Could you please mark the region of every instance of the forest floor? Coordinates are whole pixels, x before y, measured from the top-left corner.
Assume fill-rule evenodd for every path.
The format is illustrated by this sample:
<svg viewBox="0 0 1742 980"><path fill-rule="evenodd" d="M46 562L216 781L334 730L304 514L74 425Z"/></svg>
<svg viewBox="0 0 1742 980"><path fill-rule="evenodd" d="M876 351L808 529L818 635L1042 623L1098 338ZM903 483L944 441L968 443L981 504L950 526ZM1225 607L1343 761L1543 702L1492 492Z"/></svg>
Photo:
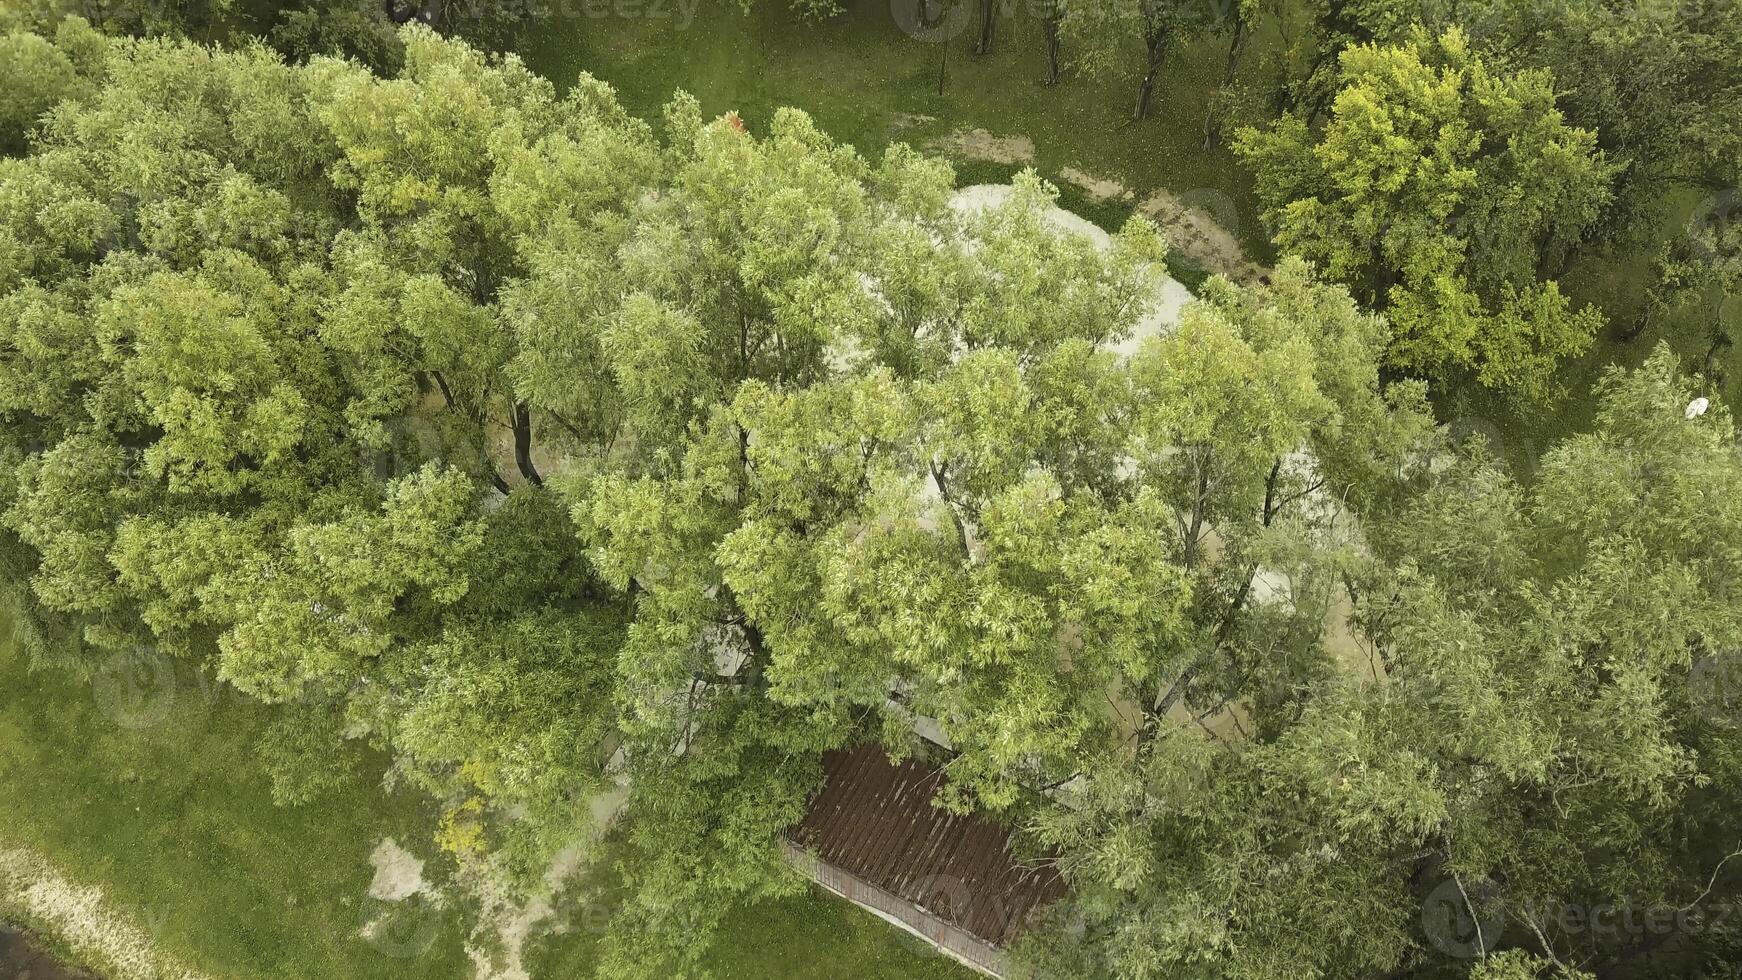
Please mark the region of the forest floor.
<svg viewBox="0 0 1742 980"><path fill-rule="evenodd" d="M378 781L386 762L376 758L371 776L301 808L275 806L253 751L272 711L188 671L98 671L94 681L79 683L58 670L32 671L0 618L0 918L31 929L49 949L118 980L140 977L372 980L474 977L466 949L467 929L480 904L448 875L432 844L434 805L412 790L385 791ZM743 908L735 913L709 965L717 976L957 980L971 975L862 911L815 890L792 899ZM532 976L588 977L616 887L609 842L528 932L523 959ZM127 939L127 950L92 944L103 937Z"/></svg>

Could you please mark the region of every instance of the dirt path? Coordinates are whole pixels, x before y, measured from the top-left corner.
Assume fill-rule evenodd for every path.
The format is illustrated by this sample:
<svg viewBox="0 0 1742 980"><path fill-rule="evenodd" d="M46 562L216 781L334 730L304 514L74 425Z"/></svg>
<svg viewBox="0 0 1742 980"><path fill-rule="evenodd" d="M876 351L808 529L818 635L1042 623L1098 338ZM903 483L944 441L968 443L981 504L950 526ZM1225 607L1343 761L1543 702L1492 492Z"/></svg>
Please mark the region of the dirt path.
<svg viewBox="0 0 1742 980"><path fill-rule="evenodd" d="M1115 176L1094 174L1074 166L1064 166L1053 179L1078 188L1096 202L1135 203L1134 209L1157 223L1172 250L1189 258L1208 273L1221 275L1237 283L1250 284L1267 276L1270 270L1250 259L1239 244L1240 217L1237 205L1225 195L1212 189L1200 188L1180 193L1158 188L1141 196ZM996 135L984 129L960 129L947 136L928 141L925 148L957 158L1009 165L1032 164L1037 153L1033 140L1022 134Z"/></svg>
<svg viewBox="0 0 1742 980"><path fill-rule="evenodd" d="M1009 165L1032 163L1035 153L1035 144L1029 137L1019 134L1007 136L996 135L985 129L965 129L930 141L926 148L963 158Z"/></svg>
<svg viewBox="0 0 1742 980"><path fill-rule="evenodd" d="M1192 258L1208 272L1221 275L1236 283L1249 284L1267 276L1272 271L1248 259L1235 236L1239 218L1237 208L1231 200L1215 191L1202 190L1179 195L1159 189L1138 205L1138 211L1151 218L1162 231L1170 247Z"/></svg>

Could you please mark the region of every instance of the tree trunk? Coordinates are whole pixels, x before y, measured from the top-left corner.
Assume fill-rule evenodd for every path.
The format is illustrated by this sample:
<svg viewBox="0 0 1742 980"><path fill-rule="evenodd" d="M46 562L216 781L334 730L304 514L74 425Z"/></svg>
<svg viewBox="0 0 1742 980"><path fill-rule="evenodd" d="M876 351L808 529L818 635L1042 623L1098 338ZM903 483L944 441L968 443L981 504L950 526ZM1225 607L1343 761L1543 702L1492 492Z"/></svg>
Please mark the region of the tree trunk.
<svg viewBox="0 0 1742 980"><path fill-rule="evenodd" d="M937 95L941 97L944 93L947 73L947 57L950 43L946 40L938 45L940 52L940 61L937 80Z"/></svg>
<svg viewBox="0 0 1742 980"><path fill-rule="evenodd" d="M1573 263L1579 242L1567 243L1557 241L1555 229L1551 228L1545 230L1539 240L1537 248L1537 278L1542 281L1559 280L1565 277Z"/></svg>
<svg viewBox="0 0 1742 980"><path fill-rule="evenodd" d="M1059 13L1055 4L1044 21L1044 34L1048 74L1043 84L1050 86L1056 84L1060 76L1061 39L1059 21Z"/></svg>
<svg viewBox="0 0 1742 980"><path fill-rule="evenodd" d="M949 510L962 554L965 562L972 563L973 555L970 545L965 522L961 515L960 511L949 490L947 483L947 464L940 466L934 463L927 463L930 473L939 491L939 495Z"/></svg>
<svg viewBox="0 0 1742 980"><path fill-rule="evenodd" d="M445 406L450 409L456 409L456 400L450 387L440 371L431 371L431 375L438 387L443 397Z"/></svg>
<svg viewBox="0 0 1742 980"><path fill-rule="evenodd" d="M1648 328L1652 319L1649 306L1646 310L1641 310L1633 322L1621 335L1619 339L1623 343L1631 343L1638 339Z"/></svg>
<svg viewBox="0 0 1742 980"><path fill-rule="evenodd" d="M543 479L534 466L530 453L532 437L529 406L524 402L516 402L513 407L512 424L514 439L514 451L516 464L523 477L534 486L543 487Z"/></svg>
<svg viewBox="0 0 1742 980"><path fill-rule="evenodd" d="M1202 451L1197 465L1196 490L1192 504L1190 520L1184 531L1184 539L1182 543L1182 565L1189 574L1195 567L1200 541L1207 515L1210 481L1210 474L1214 453L1210 448Z"/></svg>
<svg viewBox="0 0 1742 980"><path fill-rule="evenodd" d="M1145 44L1146 48L1146 67L1133 116L1134 121L1146 118L1152 98L1156 80L1165 63L1172 32L1162 26L1146 30Z"/></svg>
<svg viewBox="0 0 1742 980"><path fill-rule="evenodd" d="M1226 62L1224 75L1221 85L1225 89L1233 83L1250 38L1250 26L1245 17L1236 14L1232 38Z"/></svg>
<svg viewBox="0 0 1742 980"><path fill-rule="evenodd" d="M769 659L766 643L759 629L746 620L742 625L750 652L741 666L739 672L743 677L745 686L753 690L766 689L765 668Z"/></svg>
<svg viewBox="0 0 1742 980"><path fill-rule="evenodd" d="M1299 116L1302 109L1308 110L1309 124L1321 114L1324 101L1336 92L1336 85L1328 86L1329 92L1320 93L1317 83L1320 73L1328 62L1335 63L1339 49L1326 49L1318 52L1304 75L1293 84L1284 86L1279 107L1282 112L1291 112Z"/></svg>
<svg viewBox="0 0 1742 980"><path fill-rule="evenodd" d="M1218 107L1212 102L1206 113L1203 126L1203 138L1201 144L1201 149L1206 152L1213 150L1220 143L1222 130Z"/></svg>
<svg viewBox="0 0 1742 980"><path fill-rule="evenodd" d="M432 371L428 373L438 387L443 397L445 406L451 411L462 411L448 382L440 371ZM482 454L484 466L489 470L492 486L504 495L510 494L511 487L499 473L486 447ZM526 437L529 453L530 441L530 425L529 420L526 426ZM519 454L520 436L518 426L516 432L516 449ZM531 466L529 455L526 463L522 470L523 476ZM474 421L480 421L479 417L469 413L465 414ZM535 484L542 485L535 475L531 478ZM517 406L516 420L518 424L518 410L525 406Z"/></svg>
<svg viewBox="0 0 1742 980"><path fill-rule="evenodd" d="M973 52L979 57L988 54L992 51L995 34L996 18L996 6L997 0L980 0L980 27L979 36Z"/></svg>
<svg viewBox="0 0 1742 980"><path fill-rule="evenodd" d="M1228 91L1233 84L1250 39L1250 26L1246 19L1236 13L1231 41L1227 57L1224 74L1218 94ZM1222 113L1225 107L1213 98L1206 112L1204 124L1202 150L1209 151L1222 142Z"/></svg>
<svg viewBox="0 0 1742 980"><path fill-rule="evenodd" d="M1399 283L1398 271L1384 260L1379 243L1374 243L1373 252L1375 259L1375 273L1370 295L1366 299L1367 305L1375 310L1382 311L1387 307L1391 289Z"/></svg>
<svg viewBox="0 0 1742 980"><path fill-rule="evenodd" d="M1703 371L1707 378L1721 382L1723 373L1716 360L1719 352L1733 345L1733 341L1729 334L1720 328L1714 331L1712 342L1705 356Z"/></svg>

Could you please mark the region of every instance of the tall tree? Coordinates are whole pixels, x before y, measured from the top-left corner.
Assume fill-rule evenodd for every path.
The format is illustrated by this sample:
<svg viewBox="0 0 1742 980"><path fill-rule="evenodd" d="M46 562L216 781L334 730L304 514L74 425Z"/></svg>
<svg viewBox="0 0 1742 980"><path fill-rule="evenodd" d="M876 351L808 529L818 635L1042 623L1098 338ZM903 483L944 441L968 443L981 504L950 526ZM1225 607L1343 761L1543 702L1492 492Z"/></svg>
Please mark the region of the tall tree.
<svg viewBox="0 0 1742 980"><path fill-rule="evenodd" d="M1331 276L1350 285L1359 299L1385 311L1395 327L1390 360L1400 370L1445 374L1468 369L1485 386L1537 397L1545 393L1556 361L1585 349L1602 318L1595 309L1576 309L1553 280L1605 207L1616 166L1597 148L1595 134L1568 126L1556 106L1553 76L1543 71L1495 74L1471 51L1465 35L1455 29L1435 40L1419 34L1405 47L1356 47L1342 56L1343 84L1322 134L1291 113L1267 131L1243 130L1237 148L1257 173L1259 195L1280 247L1320 262Z"/></svg>
<svg viewBox="0 0 1742 980"><path fill-rule="evenodd" d="M524 77L423 32L409 36L423 79L384 99L370 131L328 129L334 106L356 111L373 81L360 68L331 61L292 69L261 48L225 54L166 40L117 44L68 21L52 48L98 85L72 85L39 121L32 153L0 171L0 306L7 312L0 403L4 418L7 549L29 579L32 628L91 661L147 641L287 710L266 751L281 797L301 800L333 778L326 757L345 734L399 750L403 765L454 809L471 802L488 823L483 838L530 871L574 829L575 796L605 781L600 745L615 720L609 657L621 633L621 611L596 585L564 508L532 486L485 510L492 469L481 464L484 434L473 415L432 409L418 397L419 375L439 374L475 406L501 378L506 334L492 310L450 284L516 260L512 247L479 231L466 210L491 215L486 178L464 187L446 153L488 150L451 144L451 104L416 115L417 88L464 78L475 123L514 147L521 133L479 107ZM516 748L561 736L565 752L515 759ZM530 98L522 105L561 121L574 106ZM390 177L368 167L365 143L401 168ZM512 637L514 644L475 644L477 637ZM478 726L494 710L491 745ZM479 717L455 717L456 698Z"/></svg>
<svg viewBox="0 0 1742 980"><path fill-rule="evenodd" d="M1504 64L1553 70L1561 92L1559 103L1572 123L1597 133L1600 148L1621 166L1599 228L1603 239L1634 248L1659 236L1667 193L1692 187L1705 194L1722 192L1742 182L1742 30L1742 11L1736 4L1713 0L1658 4L1599 0L1554 0L1542 4L1514 0L1480 0L1459 10L1484 52Z"/></svg>
<svg viewBox="0 0 1742 980"><path fill-rule="evenodd" d="M1069 43L1069 61L1079 70L1092 75L1110 77L1128 72L1134 50L1140 53L1139 83L1132 119L1141 120L1148 116L1156 86L1175 48L1211 28L1218 20L1215 4L1182 0L1060 0L1059 32Z"/></svg>

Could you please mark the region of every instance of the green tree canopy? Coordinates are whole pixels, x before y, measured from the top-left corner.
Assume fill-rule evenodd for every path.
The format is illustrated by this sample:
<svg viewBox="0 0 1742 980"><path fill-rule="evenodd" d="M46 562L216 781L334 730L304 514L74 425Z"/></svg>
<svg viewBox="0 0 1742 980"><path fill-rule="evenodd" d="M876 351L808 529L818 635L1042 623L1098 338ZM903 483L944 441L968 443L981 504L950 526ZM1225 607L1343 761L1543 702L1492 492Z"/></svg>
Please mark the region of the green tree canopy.
<svg viewBox="0 0 1742 980"><path fill-rule="evenodd" d="M1137 217L1101 245L1055 221L1056 191L1027 172L993 205L954 201L951 169L900 145L869 160L787 109L757 134L679 94L655 124L636 119L594 78L559 93L520 64L411 28L390 78L330 57L291 66L270 50L108 38L70 21L51 38L7 41L25 99L10 123L25 152L0 160L0 555L37 653L84 670L145 643L281 709L261 754L281 799L309 799L366 743L442 805L441 841L466 870L529 882L588 830L596 795L626 782L624 900L601 953L608 977L693 975L707 939L735 904L802 888L781 852L831 749L865 742L949 762L948 806L1009 820L1072 886L1022 954L1059 977L1367 977L1404 971L1510 980L1564 968L1688 970L1736 952L1713 912L1735 844L1738 721L1725 687L1742 647L1742 468L1730 415L1664 354L1604 380L1593 431L1558 444L1522 486L1477 450L1452 453L1418 382L1392 380L1382 368L1471 368L1488 384L1530 390L1586 330L1535 264L1575 243L1603 202L1610 165L1558 116L1546 74L1491 75L1456 36L1356 49L1323 139L1298 120L1244 139L1297 251L1259 286L1210 279L1173 324L1153 321L1166 245ZM1669 938L1575 929L1561 912L1633 901L1698 919ZM1434 930L1447 911L1498 924L1472 948Z"/></svg>
<svg viewBox="0 0 1742 980"><path fill-rule="evenodd" d="M1268 131L1243 130L1237 147L1258 176L1258 191L1281 248L1320 262L1329 276L1349 284L1359 299L1385 311L1395 331L1388 360L1400 370L1448 376L1468 370L1485 386L1532 395L1543 395L1557 360L1584 351L1602 319L1595 309L1577 309L1552 279L1607 205L1615 165L1597 148L1595 134L1568 126L1557 108L1553 76L1544 71L1492 72L1458 30L1431 40L1419 34L1401 47L1358 46L1343 53L1341 87L1322 133L1290 114Z"/></svg>

